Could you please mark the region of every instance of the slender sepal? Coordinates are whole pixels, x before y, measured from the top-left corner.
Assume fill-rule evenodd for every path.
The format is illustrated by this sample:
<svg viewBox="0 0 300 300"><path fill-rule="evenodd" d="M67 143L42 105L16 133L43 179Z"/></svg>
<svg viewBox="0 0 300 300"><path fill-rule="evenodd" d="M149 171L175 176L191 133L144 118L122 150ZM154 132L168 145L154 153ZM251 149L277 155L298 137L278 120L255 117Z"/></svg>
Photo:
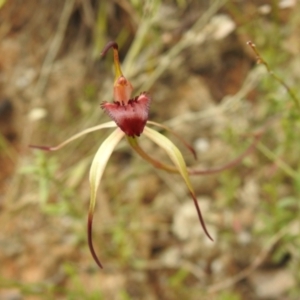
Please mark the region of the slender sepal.
<svg viewBox="0 0 300 300"><path fill-rule="evenodd" d="M144 130L144 134L154 142L164 149L170 158L177 167L189 190L195 205L200 223L206 235L212 240L213 240L209 233L207 229L199 206L192 186L189 178L187 168L184 160L181 153L175 145L171 141L161 134L154 130L146 126Z"/></svg>
<svg viewBox="0 0 300 300"><path fill-rule="evenodd" d="M168 131L176 137L179 141L183 143L186 148L192 153L195 159L197 159L197 154L195 150L189 143L185 141L183 137L182 137L173 130L167 126L164 125L153 121L147 121L147 124L153 125L161 128Z"/></svg>
<svg viewBox="0 0 300 300"><path fill-rule="evenodd" d="M134 137L126 136L127 140L128 140L129 144L132 148L134 150L145 160L151 164L156 168L161 169L170 173L179 173L177 167L170 165L166 164L155 159L148 155L140 146L138 142L138 138Z"/></svg>
<svg viewBox="0 0 300 300"><path fill-rule="evenodd" d="M228 162L223 165L214 167L207 169L200 169L193 167L187 167L188 174L191 176L204 175L209 175L216 174L221 172L235 167L242 162L244 158L251 154L255 149L262 135L259 133L254 136L254 138L252 142L239 156ZM170 173L179 173L178 168L169 164L166 164L152 157L145 152L140 146L136 137L126 137L131 147L144 159L151 164L156 168L166 171Z"/></svg>
<svg viewBox="0 0 300 300"><path fill-rule="evenodd" d="M33 145L29 145L29 147L42 150L49 151L54 151L58 150L62 148L71 142L77 139L82 136L95 131L106 128L111 128L116 127L116 126L115 122L111 121L106 123L89 128L78 133L74 135L65 141L60 144L56 146L45 146Z"/></svg>
<svg viewBox="0 0 300 300"><path fill-rule="evenodd" d="M97 256L93 246L92 237L92 228L93 216L95 207L97 192L104 170L111 155L114 149L125 134L118 128L102 143L97 152L94 158L91 166L89 180L90 178L90 204L89 208L87 229L88 235L88 242L91 253L94 259L98 266L102 268L102 265Z"/></svg>

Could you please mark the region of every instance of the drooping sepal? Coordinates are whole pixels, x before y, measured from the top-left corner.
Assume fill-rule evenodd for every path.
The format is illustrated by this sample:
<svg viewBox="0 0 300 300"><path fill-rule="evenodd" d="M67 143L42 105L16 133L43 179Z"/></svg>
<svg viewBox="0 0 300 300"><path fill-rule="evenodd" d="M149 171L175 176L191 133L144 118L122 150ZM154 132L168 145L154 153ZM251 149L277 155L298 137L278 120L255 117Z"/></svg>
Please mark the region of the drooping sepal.
<svg viewBox="0 0 300 300"><path fill-rule="evenodd" d="M208 238L213 241L213 240L208 231L205 224L195 193L192 186L188 175L188 171L184 160L181 153L177 147L167 138L161 134L154 130L146 126L144 134L154 142L164 149L176 167L177 167L178 171L184 180L188 188L193 200L198 216L198 218L203 229Z"/></svg>
<svg viewBox="0 0 300 300"><path fill-rule="evenodd" d="M97 255L93 245L92 238L92 230L93 218L95 207L98 188L103 174L108 161L113 151L117 145L124 136L123 132L117 128L101 145L98 150L94 158L91 166L89 178L90 182L90 201L87 226L88 242L91 253L95 261L100 268L102 268L102 265Z"/></svg>
<svg viewBox="0 0 300 300"><path fill-rule="evenodd" d="M120 129L128 136L139 136L143 131L147 121L148 121L148 116L151 99L148 94L144 92L139 96L133 99L130 99L127 104L122 102L122 103L117 102L111 103L105 102L101 104L102 109L112 118Z"/></svg>

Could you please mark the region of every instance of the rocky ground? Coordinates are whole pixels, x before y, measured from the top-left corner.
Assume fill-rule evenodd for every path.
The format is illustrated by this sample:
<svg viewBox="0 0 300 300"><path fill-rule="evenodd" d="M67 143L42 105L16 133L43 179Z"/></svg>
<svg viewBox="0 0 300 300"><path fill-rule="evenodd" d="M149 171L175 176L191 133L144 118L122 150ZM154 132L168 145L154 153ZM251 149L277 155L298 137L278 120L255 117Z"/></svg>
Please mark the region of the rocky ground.
<svg viewBox="0 0 300 300"><path fill-rule="evenodd" d="M298 1L167 1L161 0L144 2L121 0L107 1L81 0L51 1L35 0L17 1L0 1L0 222L0 300L35 299L231 299L298 299L300 294L299 283L299 178L299 97L300 7ZM50 153L29 149L28 144L55 145L81 130L105 122L109 118L99 109L102 101L111 101L113 81L112 54L101 59L100 52L109 40L118 40L124 74L135 87L135 94L147 89L152 97L150 119L167 125L187 140L197 150L197 162L179 141L166 131L161 131L180 146L188 165L201 170L211 170L233 161L231 168L216 174L192 176L192 183L214 243L207 239L199 225L194 205L183 181L179 176L155 169L133 152L124 141L118 147L107 167L99 192L93 231L96 250L104 266L103 270L98 269L88 250L86 227L89 196L88 172L93 155L110 130L93 133L54 153ZM164 161L169 161L164 152L141 136L141 144L148 154ZM246 43L253 41L275 75L269 74L263 64L257 65L256 53ZM247 155L236 164L233 160L248 149ZM258 131L261 140L252 144Z"/></svg>

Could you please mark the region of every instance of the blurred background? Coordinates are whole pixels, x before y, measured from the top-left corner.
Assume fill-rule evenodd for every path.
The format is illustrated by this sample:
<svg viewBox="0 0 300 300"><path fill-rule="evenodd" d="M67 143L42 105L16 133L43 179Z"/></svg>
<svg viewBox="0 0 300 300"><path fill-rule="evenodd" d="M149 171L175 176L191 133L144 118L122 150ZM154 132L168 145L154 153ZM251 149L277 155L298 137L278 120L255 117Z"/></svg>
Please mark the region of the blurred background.
<svg viewBox="0 0 300 300"><path fill-rule="evenodd" d="M300 105L300 6L298 0L236 0L232 1L160 0L115 0L111 1L89 0L0 0L0 296L0 300L43 299L143 299L147 300L198 299L234 300L245 299L300 299L300 238L299 215L300 175L299 171L300 135L299 125ZM123 72L135 88L134 95L146 90L152 95L150 119L168 125L194 146L198 155L197 161L179 144L188 165L203 169L219 167L236 158L252 144L254 133L260 130L262 135L255 148L235 167L213 175L193 176L192 182L214 243L205 236L199 224L195 208L181 177L154 168L136 155L125 142L121 142L109 162L99 189L93 229L95 248L104 266L100 271L89 253L86 232L89 191L88 173L93 155L111 130L98 131L82 137L59 151L48 153L28 148L29 144L56 145L79 131L109 120L100 108L101 101L112 101L113 63L111 52L104 59L99 56L106 43L112 40L118 41ZM141 144L147 153L162 160L167 160L166 154L141 136ZM258 65L254 51L245 43L252 40L275 77L262 64Z"/></svg>

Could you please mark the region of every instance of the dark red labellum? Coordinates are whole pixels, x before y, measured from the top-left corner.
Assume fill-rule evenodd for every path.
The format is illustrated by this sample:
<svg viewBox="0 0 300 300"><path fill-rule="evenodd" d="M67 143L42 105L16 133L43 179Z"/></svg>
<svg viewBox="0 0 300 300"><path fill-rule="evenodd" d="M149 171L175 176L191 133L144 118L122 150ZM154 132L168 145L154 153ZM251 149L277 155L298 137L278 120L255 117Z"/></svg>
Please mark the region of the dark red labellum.
<svg viewBox="0 0 300 300"><path fill-rule="evenodd" d="M107 102L102 103L101 106L108 115L114 120L117 125L126 135L131 136L139 136L143 131L145 126L148 119L148 115L151 98L144 92L139 96L129 100L127 104L120 102L109 103Z"/></svg>

